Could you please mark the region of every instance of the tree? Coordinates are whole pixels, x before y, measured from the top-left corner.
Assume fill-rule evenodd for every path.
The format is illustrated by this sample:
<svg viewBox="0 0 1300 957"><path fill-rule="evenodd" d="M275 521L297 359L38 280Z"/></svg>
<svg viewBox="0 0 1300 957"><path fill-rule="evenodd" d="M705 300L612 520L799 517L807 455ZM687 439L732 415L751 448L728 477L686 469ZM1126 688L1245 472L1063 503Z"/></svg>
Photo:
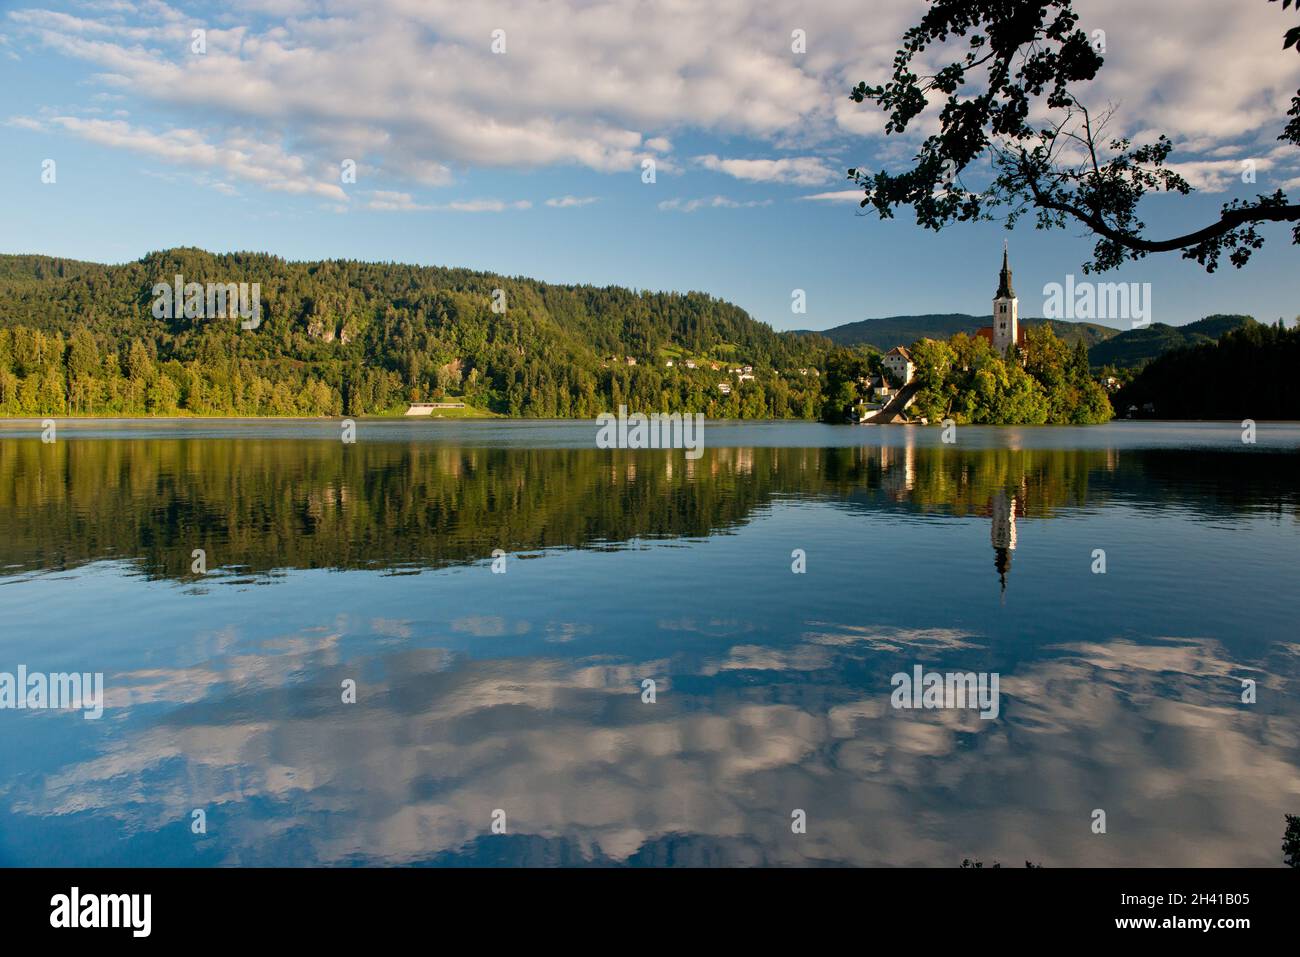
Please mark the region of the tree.
<svg viewBox="0 0 1300 957"><path fill-rule="evenodd" d="M68 345L67 366L70 377L79 378L90 378L95 376L100 367L100 357L94 339L85 328L77 328L70 337Z"/></svg>
<svg viewBox="0 0 1300 957"><path fill-rule="evenodd" d="M1291 238L1300 245L1300 204L1290 203L1284 190L1224 204L1217 220L1183 235L1150 239L1137 209L1148 192L1191 193L1192 187L1166 164L1174 146L1165 134L1137 147L1127 138L1107 138L1105 130L1115 110L1090 111L1075 91L1098 74L1104 59L1079 24L1071 0L930 0L930 10L903 37L890 82L872 87L860 82L849 94L855 102L871 101L889 114L885 134L900 134L928 107L932 93L946 98L939 114L939 131L925 138L910 170L897 174L850 169L847 175L865 190L862 205L889 219L898 207L912 206L920 225L937 230L952 222L990 220L1002 215L1008 228L1031 210L1038 229L1062 228L1071 222L1081 223L1097 236L1092 259L1083 266L1085 272L1108 270L1151 253L1178 251L1213 273L1223 252L1238 269L1264 244L1259 226L1266 223L1296 223ZM914 59L955 37L966 38L968 51L930 76L914 72ZM1300 92L1296 93L1279 141L1300 147ZM979 189L968 188L962 175L985 155L991 160L993 177ZM1287 31L1283 46L1300 48L1300 26ZM1283 7L1300 8L1300 0L1282 0Z"/></svg>
<svg viewBox="0 0 1300 957"><path fill-rule="evenodd" d="M149 383L154 378L155 372L153 364L148 352L140 341L137 339L132 341L129 348L126 369L128 378L137 383L144 385Z"/></svg>
<svg viewBox="0 0 1300 957"><path fill-rule="evenodd" d="M948 386L952 368L956 362L954 351L948 343L926 338L918 341L909 348L915 367L914 378L919 387L912 408L912 413L933 422L941 421L950 411L956 390Z"/></svg>

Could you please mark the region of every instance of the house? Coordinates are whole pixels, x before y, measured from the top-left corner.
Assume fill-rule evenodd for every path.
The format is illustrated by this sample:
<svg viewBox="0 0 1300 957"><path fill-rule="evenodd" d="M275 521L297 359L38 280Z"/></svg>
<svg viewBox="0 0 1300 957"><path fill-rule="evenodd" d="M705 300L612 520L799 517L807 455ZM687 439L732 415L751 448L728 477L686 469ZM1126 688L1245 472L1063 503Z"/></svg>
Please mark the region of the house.
<svg viewBox="0 0 1300 957"><path fill-rule="evenodd" d="M884 376L873 376L867 382L873 396L882 401L886 401L892 398L896 395L898 390L890 384L889 380Z"/></svg>
<svg viewBox="0 0 1300 957"><path fill-rule="evenodd" d="M404 415L409 416L428 416L438 409L464 409L467 405L463 402L419 402L410 404Z"/></svg>
<svg viewBox="0 0 1300 957"><path fill-rule="evenodd" d="M674 361L670 359L666 361L665 366L671 369L674 365Z"/></svg>
<svg viewBox="0 0 1300 957"><path fill-rule="evenodd" d="M755 381L755 376L751 373L741 373L738 377L738 381L742 382L747 381Z"/></svg>
<svg viewBox="0 0 1300 957"><path fill-rule="evenodd" d="M697 369L697 364L692 360L685 360L685 366L689 369Z"/></svg>
<svg viewBox="0 0 1300 957"><path fill-rule="evenodd" d="M625 360L627 366L633 366L637 365L637 361L634 357L628 356Z"/></svg>
<svg viewBox="0 0 1300 957"><path fill-rule="evenodd" d="M720 392L724 395L728 395L732 392L732 388L730 384L726 382L720 382L717 386Z"/></svg>
<svg viewBox="0 0 1300 957"><path fill-rule="evenodd" d="M915 366L906 347L898 346L889 351L882 359L883 366L890 380L896 383L901 387L910 382L915 372Z"/></svg>

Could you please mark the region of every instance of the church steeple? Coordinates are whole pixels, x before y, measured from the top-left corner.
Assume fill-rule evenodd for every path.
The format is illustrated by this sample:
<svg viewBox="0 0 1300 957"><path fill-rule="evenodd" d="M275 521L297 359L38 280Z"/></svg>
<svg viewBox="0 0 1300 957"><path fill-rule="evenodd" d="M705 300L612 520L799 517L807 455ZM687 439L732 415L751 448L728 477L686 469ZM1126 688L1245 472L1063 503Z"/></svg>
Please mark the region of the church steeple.
<svg viewBox="0 0 1300 957"><path fill-rule="evenodd" d="M1012 285L1012 274L1009 265L1007 241L1004 239L1004 253L1003 262L1000 274L1000 280L995 299L1011 299L1016 297Z"/></svg>
<svg viewBox="0 0 1300 957"><path fill-rule="evenodd" d="M993 322L991 345L995 354L1005 357L1010 349L1017 348L1022 345L1018 324L1018 302L1013 289L1007 244L1004 239L1003 261L998 290L993 302Z"/></svg>

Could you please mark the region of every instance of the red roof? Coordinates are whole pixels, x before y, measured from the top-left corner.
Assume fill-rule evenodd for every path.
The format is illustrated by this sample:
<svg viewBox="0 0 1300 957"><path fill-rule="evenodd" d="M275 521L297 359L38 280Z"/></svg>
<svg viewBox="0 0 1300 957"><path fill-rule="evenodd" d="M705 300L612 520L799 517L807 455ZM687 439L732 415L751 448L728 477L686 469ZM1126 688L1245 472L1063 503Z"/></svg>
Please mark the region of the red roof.
<svg viewBox="0 0 1300 957"><path fill-rule="evenodd" d="M975 334L976 337L984 338L991 345L993 341L993 326L980 327ZM1025 345L1025 330L1024 326L1017 325L1017 346L1022 347Z"/></svg>

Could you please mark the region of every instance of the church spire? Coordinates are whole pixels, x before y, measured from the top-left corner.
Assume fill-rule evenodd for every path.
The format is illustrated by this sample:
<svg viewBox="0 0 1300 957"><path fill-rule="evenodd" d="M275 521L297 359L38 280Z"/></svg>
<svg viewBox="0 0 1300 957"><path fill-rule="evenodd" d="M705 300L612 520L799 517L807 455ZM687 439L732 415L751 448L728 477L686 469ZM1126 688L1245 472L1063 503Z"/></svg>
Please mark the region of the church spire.
<svg viewBox="0 0 1300 957"><path fill-rule="evenodd" d="M996 298L1001 299L1005 298L1008 299L1015 298L1015 294L1012 286L1012 274L1009 265L1007 241L1004 239L1004 253L1003 262L1000 274L1000 280Z"/></svg>

